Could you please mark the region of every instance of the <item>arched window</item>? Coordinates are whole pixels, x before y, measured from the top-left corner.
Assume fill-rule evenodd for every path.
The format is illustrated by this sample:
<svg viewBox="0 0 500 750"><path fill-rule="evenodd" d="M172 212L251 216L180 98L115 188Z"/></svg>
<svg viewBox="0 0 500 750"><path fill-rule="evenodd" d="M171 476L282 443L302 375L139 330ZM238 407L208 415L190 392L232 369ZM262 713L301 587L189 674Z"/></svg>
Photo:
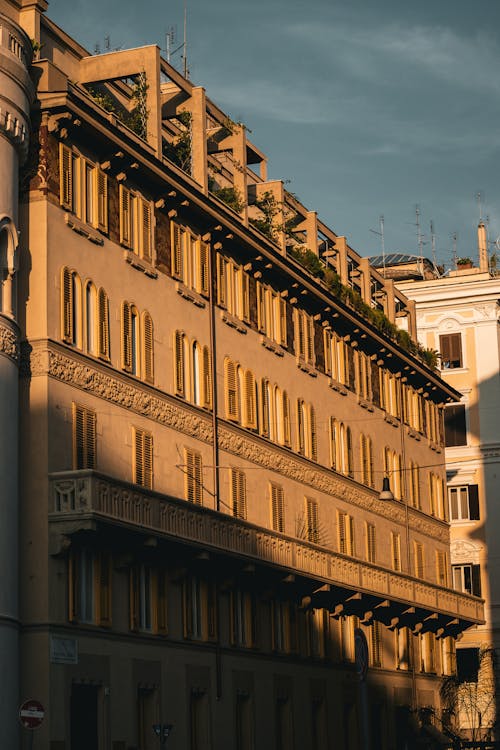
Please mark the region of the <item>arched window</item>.
<svg viewBox="0 0 500 750"><path fill-rule="evenodd" d="M373 470L372 447L371 439L363 434L360 434L360 453L361 475L361 479L362 483L369 487L373 487Z"/></svg>
<svg viewBox="0 0 500 750"><path fill-rule="evenodd" d="M137 308L129 302L123 302L122 307L122 368L127 372L152 383L154 378L153 328L152 319L148 312L144 312L141 320Z"/></svg>

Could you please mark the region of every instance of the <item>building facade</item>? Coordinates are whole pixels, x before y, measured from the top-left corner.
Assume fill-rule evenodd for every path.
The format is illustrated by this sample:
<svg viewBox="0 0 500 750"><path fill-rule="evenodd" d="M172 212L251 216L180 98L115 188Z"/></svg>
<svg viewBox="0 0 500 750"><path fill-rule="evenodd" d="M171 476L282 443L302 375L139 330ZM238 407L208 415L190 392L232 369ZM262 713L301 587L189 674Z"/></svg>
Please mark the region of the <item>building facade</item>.
<svg viewBox="0 0 500 750"><path fill-rule="evenodd" d="M444 379L461 393L460 403L448 406L445 413L447 489L451 527L451 557L453 585L456 590L470 592L485 598L485 622L465 632L457 648L459 675L463 673L462 695L458 696L458 722L464 733L481 739L496 734L497 679L494 672L495 655L499 646L499 617L500 595L497 569L497 479L500 467L498 422L500 357L498 322L499 314L500 280L489 268L485 225L481 222L478 228L478 265L463 261L444 278L400 281L399 287L416 302L419 336L423 344L439 351L441 373Z"/></svg>
<svg viewBox="0 0 500 750"><path fill-rule="evenodd" d="M47 711L36 740L51 750L150 750L165 727L171 748L395 748L410 747L423 732L417 711L430 708L439 729L441 676L453 673L456 636L484 618L481 598L451 588L443 445L443 407L458 395L433 369L432 356L417 345L414 305L278 182L267 180L265 155L247 139L247 132L162 59L156 45L92 56L46 17L44 0L0 0L1 74L14 90L2 103L0 215L1 310L0 326L2 533L1 556L3 588L0 652L3 679L2 724L9 749L29 740L17 725L16 706L26 698L39 699ZM360 682L355 665L355 641L368 643L368 675ZM384 476L389 479L394 500L378 498ZM406 333L398 333L399 318L406 318Z"/></svg>

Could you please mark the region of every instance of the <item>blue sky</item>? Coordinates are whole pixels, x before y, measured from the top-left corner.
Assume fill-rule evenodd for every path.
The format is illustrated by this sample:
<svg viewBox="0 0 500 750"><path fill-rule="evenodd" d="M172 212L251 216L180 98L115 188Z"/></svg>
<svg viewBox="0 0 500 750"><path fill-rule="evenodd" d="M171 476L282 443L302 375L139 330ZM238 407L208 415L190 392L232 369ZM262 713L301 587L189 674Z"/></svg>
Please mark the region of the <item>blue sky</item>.
<svg viewBox="0 0 500 750"><path fill-rule="evenodd" d="M481 191L483 216L488 216L490 241L500 236L500 37L500 4L495 0L447 0L414 2L359 0L266 0L188 0L188 58L191 80L206 87L207 94L236 120L243 120L251 131L250 139L269 156L269 177L289 180L288 188L363 255L379 253L380 241L369 229L378 229L380 215L384 214L386 251L416 252L415 204L420 205L425 254L431 254L429 221L434 220L438 261L452 263L452 233L458 232L457 256L477 256L476 229L479 213L476 195ZM183 0L131 2L127 0L72 0L50 0L48 15L91 51L109 35L112 48L157 43L164 49L166 29L176 25L179 43L182 37ZM181 68L179 55L173 61Z"/></svg>

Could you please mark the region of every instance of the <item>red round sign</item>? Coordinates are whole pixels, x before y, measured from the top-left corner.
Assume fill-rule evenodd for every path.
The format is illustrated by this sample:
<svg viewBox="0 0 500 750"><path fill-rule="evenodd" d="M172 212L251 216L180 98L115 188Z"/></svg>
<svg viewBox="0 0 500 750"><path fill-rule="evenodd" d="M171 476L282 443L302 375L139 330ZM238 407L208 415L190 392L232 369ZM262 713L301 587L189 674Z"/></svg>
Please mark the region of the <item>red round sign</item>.
<svg viewBox="0 0 500 750"><path fill-rule="evenodd" d="M34 729L39 727L43 720L45 715L45 710L43 706L39 701L33 700L26 700L21 706L19 710L19 718L22 726L28 729Z"/></svg>

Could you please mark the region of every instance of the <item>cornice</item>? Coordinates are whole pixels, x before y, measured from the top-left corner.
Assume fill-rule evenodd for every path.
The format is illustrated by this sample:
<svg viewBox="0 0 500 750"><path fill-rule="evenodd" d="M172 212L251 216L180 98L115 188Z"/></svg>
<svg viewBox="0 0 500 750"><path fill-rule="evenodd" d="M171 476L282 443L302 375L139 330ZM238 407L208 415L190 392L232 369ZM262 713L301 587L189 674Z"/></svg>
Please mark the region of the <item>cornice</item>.
<svg viewBox="0 0 500 750"><path fill-rule="evenodd" d="M213 434L211 417L167 394L163 394L138 381L133 381L128 377L99 362L90 361L83 356L51 341L34 342L29 358L29 369L24 362L23 371L34 377L46 375L171 428L209 444L213 443ZM330 470L289 453L279 446L271 446L260 437L247 435L244 430L223 422L219 419L218 435L220 448L229 453L348 503L386 518L403 527L406 522L406 510L404 504L395 502L385 505L381 503L375 491L367 490ZM408 508L410 529L447 544L449 537L449 527L445 523Z"/></svg>

